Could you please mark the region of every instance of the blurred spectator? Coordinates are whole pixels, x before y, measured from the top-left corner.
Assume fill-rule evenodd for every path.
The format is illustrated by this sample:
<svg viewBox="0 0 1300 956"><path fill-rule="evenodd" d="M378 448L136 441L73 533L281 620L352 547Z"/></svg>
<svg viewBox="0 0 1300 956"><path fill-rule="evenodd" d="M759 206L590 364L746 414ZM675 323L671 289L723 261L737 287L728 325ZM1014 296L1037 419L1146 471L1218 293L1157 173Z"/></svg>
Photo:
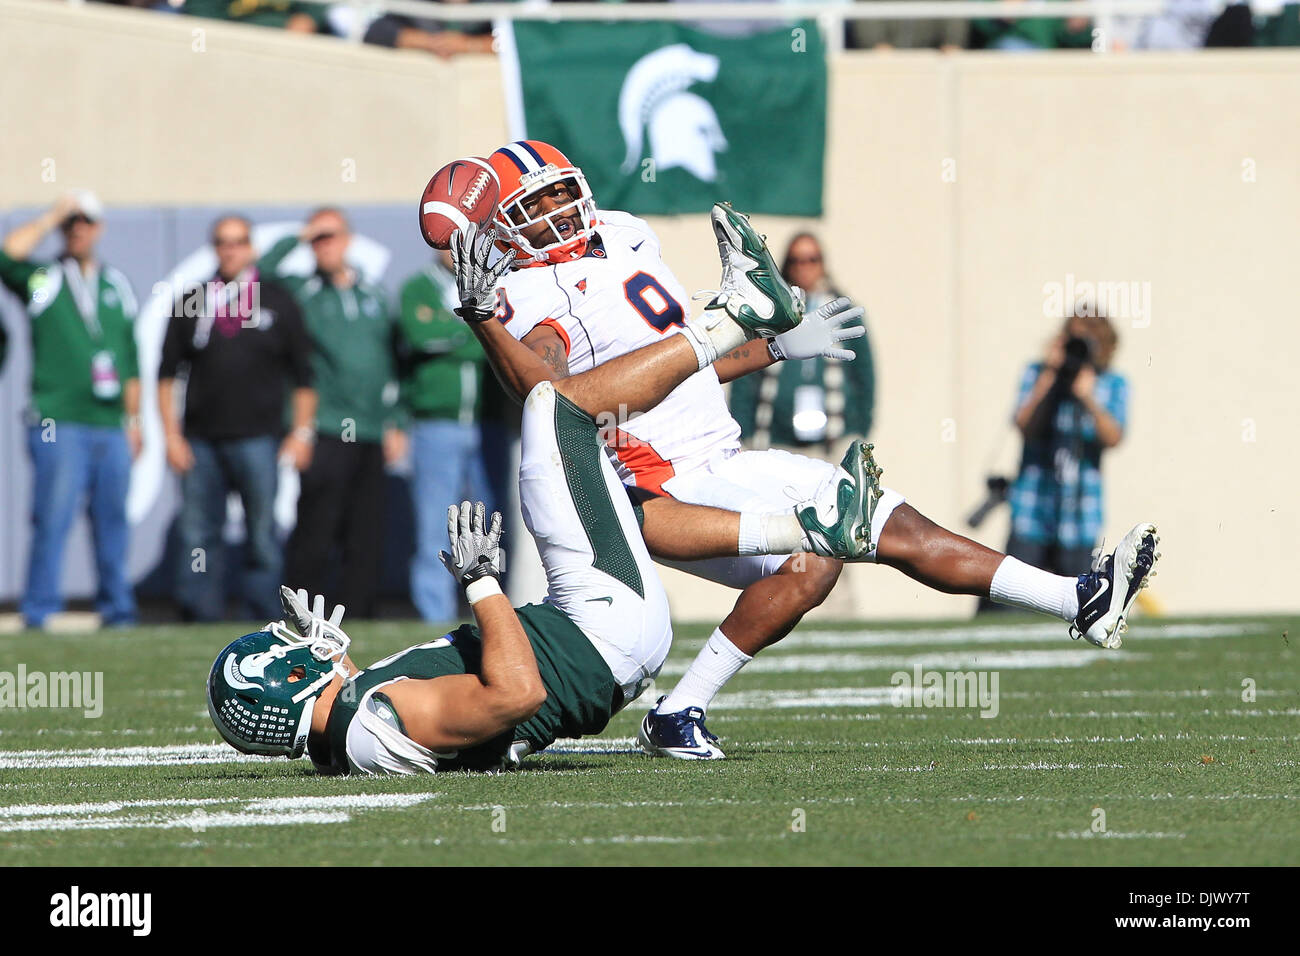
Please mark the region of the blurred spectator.
<svg viewBox="0 0 1300 956"><path fill-rule="evenodd" d="M180 12L199 17L287 29L295 32L314 33L330 33L327 21L327 7L319 4L298 3L291 0L185 0Z"/></svg>
<svg viewBox="0 0 1300 956"><path fill-rule="evenodd" d="M1014 422L1025 438L1020 469L1010 493L1012 528L1007 554L1058 574L1075 574L1089 565L1093 548L1099 543L1103 519L1102 452L1120 443L1127 423L1128 380L1109 369L1119 340L1109 319L1079 310L1053 339L1043 360L1029 365L1022 374Z"/></svg>
<svg viewBox="0 0 1300 956"><path fill-rule="evenodd" d="M867 435L872 424L874 397L874 368L868 337L864 336L842 343L856 353L856 360L846 363L823 357L799 361L783 361L731 382L729 404L749 446L760 450L776 445L831 457L848 438ZM842 294L829 279L819 241L810 233L800 233L790 241L781 272L788 282L805 290L810 312Z"/></svg>
<svg viewBox="0 0 1300 956"><path fill-rule="evenodd" d="M32 536L27 586L19 608L28 627L41 628L49 615L62 610L61 577L66 539L77 513L88 499L98 579L96 608L107 626L126 626L136 621L135 599L127 577L128 528L126 506L131 460L140 452L139 385L134 325L137 303L125 275L96 259L96 245L102 234L103 207L93 192L81 191L60 199L50 211L10 232L0 247L0 281L21 298L32 321L32 396L28 419L28 445L34 469ZM58 227L65 247L55 262L37 263L29 259L45 236Z"/></svg>
<svg viewBox="0 0 1300 956"><path fill-rule="evenodd" d="M683 21L681 25L719 36L734 37L743 37L781 28L791 21L766 19L713 19L711 20ZM669 0L673 2L686 4L695 3L710 3L714 0ZM761 2L763 0L730 0L734 3Z"/></svg>
<svg viewBox="0 0 1300 956"><path fill-rule="evenodd" d="M1115 19L1115 35L1108 40L1112 50L1121 51L1126 49L1181 50L1201 49L1206 45L1207 36L1219 10L1217 0L1165 0L1164 9L1156 15L1143 17L1119 17Z"/></svg>
<svg viewBox="0 0 1300 956"><path fill-rule="evenodd" d="M458 614L458 590L437 556L446 543L446 507L465 499L486 500L488 493L478 426L486 358L473 333L451 310L459 304L448 252L444 253L402 285L399 354L403 356L403 398L414 419L411 430L414 471L411 490L416 518L417 550L410 571L411 598L425 621L448 622Z"/></svg>
<svg viewBox="0 0 1300 956"><path fill-rule="evenodd" d="M211 238L218 262L217 274L205 284L184 289L176 300L163 345L158 384L159 409L164 428L167 462L181 477L182 503L179 518L181 549L177 571L177 595L185 620L210 621L225 617L222 531L225 523L228 489L240 494L246 525L244 597L247 617L271 621L280 613L279 594L281 559L273 517L278 457L289 458L300 471L308 466L312 454L316 397L311 385L311 342L292 294L278 282L261 278L255 265L248 219L227 215L214 224ZM293 386L292 429L282 442L287 385ZM177 409L176 377L185 371L183 427Z"/></svg>
<svg viewBox="0 0 1300 956"><path fill-rule="evenodd" d="M1281 9L1279 13L1263 18L1258 25L1255 36L1255 44L1259 46L1300 46L1300 3L1287 3Z"/></svg>
<svg viewBox="0 0 1300 956"><path fill-rule="evenodd" d="M1090 20L1084 17L1066 18L983 19L971 21L971 38L975 47L1013 52L1025 52L1063 48L1091 48L1092 40Z"/></svg>
<svg viewBox="0 0 1300 956"><path fill-rule="evenodd" d="M310 245L318 268L310 277L280 275L294 293L314 344L313 379L318 397L317 438L310 465L302 476L297 522L287 546L285 580L291 587L332 594L356 617L373 617L379 580L385 503L385 465L406 458L407 448L394 353L395 328L382 289L365 282L346 258L352 232L340 210L325 207L312 214L299 237L289 236L272 246L258 263L263 273L272 275L300 241ZM338 568L339 580L336 586L329 581L332 569ZM335 546L341 547L342 563L332 556Z"/></svg>
<svg viewBox="0 0 1300 956"><path fill-rule="evenodd" d="M490 21L442 21L437 18L434 5L440 3L462 4L476 0L428 0L431 6L429 17L417 17L389 13L380 16L371 23L364 34L365 42L390 47L423 50L446 59L467 52L490 53L493 49L492 25Z"/></svg>
<svg viewBox="0 0 1300 956"><path fill-rule="evenodd" d="M945 51L956 51L966 47L970 32L970 21L962 19L952 19L884 20L854 20L848 24L848 46L861 49L941 49ZM858 2L873 2L873 0L858 0Z"/></svg>

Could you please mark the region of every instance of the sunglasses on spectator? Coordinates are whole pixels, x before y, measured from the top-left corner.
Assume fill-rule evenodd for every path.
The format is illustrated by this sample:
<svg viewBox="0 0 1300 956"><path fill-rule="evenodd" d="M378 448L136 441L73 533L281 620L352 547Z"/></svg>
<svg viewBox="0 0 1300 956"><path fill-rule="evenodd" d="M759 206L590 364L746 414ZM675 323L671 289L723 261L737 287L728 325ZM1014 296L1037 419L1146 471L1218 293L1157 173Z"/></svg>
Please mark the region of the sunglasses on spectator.
<svg viewBox="0 0 1300 956"><path fill-rule="evenodd" d="M94 224L94 220L82 213L74 213L66 218L63 224L64 228L69 228L77 223Z"/></svg>
<svg viewBox="0 0 1300 956"><path fill-rule="evenodd" d="M336 232L327 232L325 233L320 233L312 237L310 241L313 245L320 242L337 238L340 234Z"/></svg>
<svg viewBox="0 0 1300 956"><path fill-rule="evenodd" d="M804 257L790 257L790 265L819 264L822 262L822 258L819 254L818 256Z"/></svg>
<svg viewBox="0 0 1300 956"><path fill-rule="evenodd" d="M242 237L230 238L215 237L213 241L213 245L218 248L230 246L245 246L250 244L250 239L247 235Z"/></svg>

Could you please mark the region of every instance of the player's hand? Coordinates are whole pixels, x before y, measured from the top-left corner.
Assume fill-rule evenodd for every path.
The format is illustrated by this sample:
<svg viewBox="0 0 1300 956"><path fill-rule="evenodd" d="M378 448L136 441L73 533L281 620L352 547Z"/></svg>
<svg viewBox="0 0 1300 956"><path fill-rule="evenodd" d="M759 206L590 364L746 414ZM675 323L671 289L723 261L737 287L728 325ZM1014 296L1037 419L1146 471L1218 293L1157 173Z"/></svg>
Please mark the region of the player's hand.
<svg viewBox="0 0 1300 956"><path fill-rule="evenodd" d="M307 589L299 589L295 592L283 584L280 589L281 603L288 619L303 637L313 637L313 621L324 621L336 629L340 629L345 610L344 605L336 605L328 618L325 615L326 600L323 595L317 595L311 604Z"/></svg>
<svg viewBox="0 0 1300 956"><path fill-rule="evenodd" d="M488 266L496 238L495 225L482 232L472 221L465 229L458 230L452 236L450 248L461 307L454 310L464 321L481 322L491 318L495 310L497 285L511 267L513 258L509 253L502 255L495 265Z"/></svg>
<svg viewBox="0 0 1300 956"><path fill-rule="evenodd" d="M851 349L840 347L840 343L865 335L865 327L861 325L845 326L848 322L860 319L865 315L863 307L853 306L847 297L838 297L807 316L793 329L775 337L768 345L774 357L778 360L800 360L823 356L845 361L853 361L856 355Z"/></svg>
<svg viewBox="0 0 1300 956"><path fill-rule="evenodd" d="M502 532L502 519L499 512L493 512L490 525L485 521L485 504L463 501L459 506L449 506L447 514L448 532L451 553L440 551L439 558L462 587L487 577L499 580L505 569L505 556L499 545Z"/></svg>

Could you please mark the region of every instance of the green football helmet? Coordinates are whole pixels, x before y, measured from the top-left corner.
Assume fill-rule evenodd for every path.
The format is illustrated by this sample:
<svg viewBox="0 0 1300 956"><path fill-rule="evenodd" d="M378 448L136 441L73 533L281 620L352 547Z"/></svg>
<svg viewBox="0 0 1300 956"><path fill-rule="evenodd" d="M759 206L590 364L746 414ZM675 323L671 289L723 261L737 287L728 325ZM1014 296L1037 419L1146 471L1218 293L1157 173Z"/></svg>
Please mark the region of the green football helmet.
<svg viewBox="0 0 1300 956"><path fill-rule="evenodd" d="M262 630L237 638L218 654L207 681L207 698L209 714L222 737L241 753L299 758L305 750L316 700L336 674L349 675L342 661L351 640L336 624L318 618L312 621L308 633L301 637L282 622L271 622Z"/></svg>

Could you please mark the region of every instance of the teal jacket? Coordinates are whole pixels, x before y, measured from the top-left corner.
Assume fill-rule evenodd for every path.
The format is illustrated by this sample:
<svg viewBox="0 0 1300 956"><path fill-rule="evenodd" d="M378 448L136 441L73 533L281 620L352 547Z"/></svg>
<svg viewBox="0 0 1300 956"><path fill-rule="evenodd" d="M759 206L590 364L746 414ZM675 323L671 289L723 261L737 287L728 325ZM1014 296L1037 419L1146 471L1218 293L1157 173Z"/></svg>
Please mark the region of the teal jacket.
<svg viewBox="0 0 1300 956"><path fill-rule="evenodd" d="M401 403L395 349L395 327L383 289L359 279L349 288L336 287L321 273L304 276L284 275L277 270L299 241L289 235L272 246L257 264L264 273L273 274L289 288L299 304L307 330L314 341L313 380L318 396L317 431L320 436L350 441L378 442L387 428L405 428L409 416Z"/></svg>

